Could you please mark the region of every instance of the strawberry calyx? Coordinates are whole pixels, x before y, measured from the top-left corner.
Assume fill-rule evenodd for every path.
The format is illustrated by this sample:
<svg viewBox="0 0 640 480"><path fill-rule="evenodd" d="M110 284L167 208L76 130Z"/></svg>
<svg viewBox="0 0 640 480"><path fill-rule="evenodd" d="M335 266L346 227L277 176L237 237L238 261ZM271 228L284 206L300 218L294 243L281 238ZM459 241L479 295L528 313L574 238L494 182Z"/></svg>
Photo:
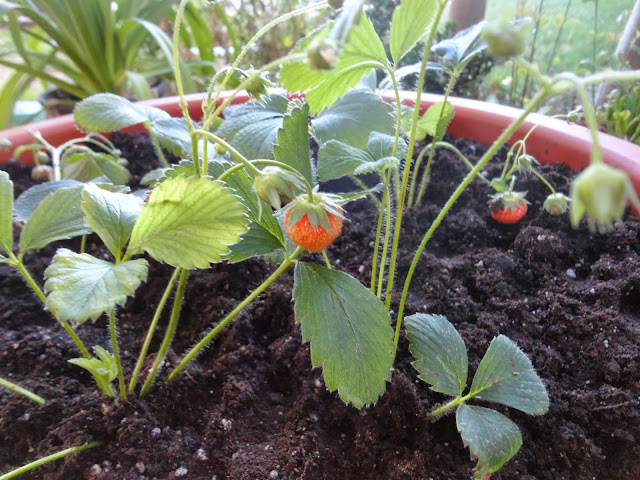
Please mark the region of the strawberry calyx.
<svg viewBox="0 0 640 480"><path fill-rule="evenodd" d="M311 226L316 231L320 225L327 233L331 231L329 215L345 220L343 211L339 204L341 198L335 195L314 191L311 200L307 194L299 195L284 207L282 213L286 215L286 223L285 228L291 228L306 215Z"/></svg>
<svg viewBox="0 0 640 480"><path fill-rule="evenodd" d="M514 191L508 191L504 192L500 192L495 194L489 195L490 199L488 203L492 211L505 210L512 212L523 204L529 204L525 197L526 197L527 191L520 192Z"/></svg>

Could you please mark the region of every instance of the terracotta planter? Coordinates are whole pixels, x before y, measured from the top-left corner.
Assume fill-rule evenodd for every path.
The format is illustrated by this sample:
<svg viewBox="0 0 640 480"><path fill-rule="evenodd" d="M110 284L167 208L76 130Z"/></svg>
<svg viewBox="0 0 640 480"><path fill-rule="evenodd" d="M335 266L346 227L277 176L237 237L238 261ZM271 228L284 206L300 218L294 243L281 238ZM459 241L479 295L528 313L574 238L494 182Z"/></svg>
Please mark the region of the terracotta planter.
<svg viewBox="0 0 640 480"><path fill-rule="evenodd" d="M565 163L576 170L588 165L591 149L591 136L589 130L584 127L532 113L508 143L514 142L524 137L533 126L540 123L527 142L527 151L542 163ZM455 115L447 131L455 137L470 138L488 147L512 121L520 115L521 110L500 105L459 98L450 98L455 110ZM9 151L0 153L0 162L10 161L15 146L33 142L32 132L39 131L47 141L55 145L59 145L81 134L74 122L72 114L31 124L25 127L16 127L0 132L0 139L9 139L14 147ZM600 137L602 153L606 163L623 170L629 175L637 191L640 191L640 146L601 132ZM173 116L178 116L182 114L177 97L165 97L141 102L161 109ZM203 94L193 94L186 97L188 102L190 115L196 121L201 119ZM422 110L443 99L439 95L426 94L422 96ZM402 93L403 101L408 105L413 105L415 94L411 92ZM240 94L234 98L232 104L245 103L248 99L248 95ZM32 155L25 153L20 160L26 163L32 162Z"/></svg>

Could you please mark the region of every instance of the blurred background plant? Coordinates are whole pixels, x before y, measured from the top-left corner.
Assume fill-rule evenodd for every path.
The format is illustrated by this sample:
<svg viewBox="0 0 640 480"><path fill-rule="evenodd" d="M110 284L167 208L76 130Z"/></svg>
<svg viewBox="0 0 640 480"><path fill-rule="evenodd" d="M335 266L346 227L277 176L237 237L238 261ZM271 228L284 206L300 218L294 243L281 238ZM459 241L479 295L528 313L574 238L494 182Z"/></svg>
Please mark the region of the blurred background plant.
<svg viewBox="0 0 640 480"><path fill-rule="evenodd" d="M170 24L177 2L169 0L16 0L12 2L0 1L0 16L3 26L0 48L0 64L13 72L5 82L0 93L0 129L9 125L14 105L37 80L41 89L55 88L57 92L53 96L55 105L73 102L98 92L110 92L136 99L145 99L172 89L166 82L172 77L172 65ZM201 90L214 72L213 40L198 3L190 2L186 16L186 28L181 32L185 56L181 62L186 89L191 92Z"/></svg>
<svg viewBox="0 0 640 480"><path fill-rule="evenodd" d="M52 86L80 98L99 91L108 91L139 99L164 92L173 93L169 76L171 61L167 48L177 1L169 0L17 0L13 3L0 1L0 14L5 28L0 30L0 64L13 70L0 93L0 128L7 127L15 99L33 94L33 79L39 80L35 90L39 91ZM566 71L582 74L627 65L617 57L628 58L630 52L640 51L632 38L630 50L620 50L626 23L637 9L640 18L640 0L452 0L447 21L440 25L436 42L441 47L458 32L484 19L506 21L529 18L529 43L524 57L539 65L542 74ZM186 13L186 23L181 32L183 68L190 70L184 77L188 91L203 90L214 71L228 65L252 36L273 18L315 0L191 0ZM534 89L534 81L510 63L494 59L483 49L479 49L453 87L454 95L521 107L526 104ZM298 40L319 26L325 15L320 12L296 17L271 29L245 57L242 68L258 68L286 54ZM628 112L630 123L636 116L633 107L638 92L617 90L611 97L610 88L591 92L599 105L603 128L614 133L629 130L622 123ZM364 8L387 47L391 17L400 0L368 0ZM423 87L426 92L443 93L450 76L446 69L432 67L447 60L446 49L440 48L428 73ZM576 100L569 96L554 102L546 113L565 113L573 109ZM423 47L418 44L415 54L404 57L402 67L416 64ZM406 75L403 87L415 90L417 75ZM639 19L631 30L637 32Z"/></svg>

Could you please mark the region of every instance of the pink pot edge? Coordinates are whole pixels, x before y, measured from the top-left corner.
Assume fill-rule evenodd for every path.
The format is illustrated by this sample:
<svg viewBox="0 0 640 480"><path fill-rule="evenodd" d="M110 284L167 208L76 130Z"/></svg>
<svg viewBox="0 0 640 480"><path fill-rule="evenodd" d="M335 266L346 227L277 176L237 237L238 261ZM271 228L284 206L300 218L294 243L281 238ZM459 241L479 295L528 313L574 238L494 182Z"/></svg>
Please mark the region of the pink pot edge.
<svg viewBox="0 0 640 480"><path fill-rule="evenodd" d="M527 141L526 151L542 163L564 163L575 170L588 166L591 153L591 132L585 127L534 113L530 115L510 139L509 144L523 138L533 126L538 125ZM455 137L472 139L485 146L490 146L498 137L523 111L515 108L469 99L450 97L455 113L447 132ZM0 139L10 139L13 147L8 151L0 151L0 162L10 161L15 146L33 143L33 132L39 131L45 140L56 146L83 134L74 121L72 114L8 129L0 132ZM636 189L640 193L640 146L604 133L598 133L604 162L625 171L629 176ZM140 103L161 109L173 116L182 116L182 111L177 97L164 97L145 101ZM186 95L190 116L197 121L201 118L204 93ZM442 101L443 96L424 93L421 97L421 107L423 111L433 104ZM415 105L415 92L401 92L402 102L409 106ZM250 97L245 93L237 95L231 104L246 103ZM27 152L19 160L30 165L34 157ZM275 90L271 93L286 94L281 90ZM142 131L142 127L132 127L132 130ZM222 94L219 103L228 97ZM384 96L388 100L394 97Z"/></svg>

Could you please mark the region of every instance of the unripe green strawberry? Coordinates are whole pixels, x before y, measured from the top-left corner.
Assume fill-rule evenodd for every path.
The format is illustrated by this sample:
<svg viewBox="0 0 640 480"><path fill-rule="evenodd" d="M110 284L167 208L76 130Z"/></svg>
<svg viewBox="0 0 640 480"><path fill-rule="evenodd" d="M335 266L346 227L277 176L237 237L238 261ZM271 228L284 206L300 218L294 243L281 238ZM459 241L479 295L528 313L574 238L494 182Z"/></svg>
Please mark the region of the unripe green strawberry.
<svg viewBox="0 0 640 480"><path fill-rule="evenodd" d="M333 242L341 232L343 221L341 217L335 216L330 213L326 212L330 228L328 232L319 224L314 228L309 219L307 212L296 222L290 225L289 221L292 210L287 210L284 219L284 224L286 233L293 242L311 252L320 252Z"/></svg>

